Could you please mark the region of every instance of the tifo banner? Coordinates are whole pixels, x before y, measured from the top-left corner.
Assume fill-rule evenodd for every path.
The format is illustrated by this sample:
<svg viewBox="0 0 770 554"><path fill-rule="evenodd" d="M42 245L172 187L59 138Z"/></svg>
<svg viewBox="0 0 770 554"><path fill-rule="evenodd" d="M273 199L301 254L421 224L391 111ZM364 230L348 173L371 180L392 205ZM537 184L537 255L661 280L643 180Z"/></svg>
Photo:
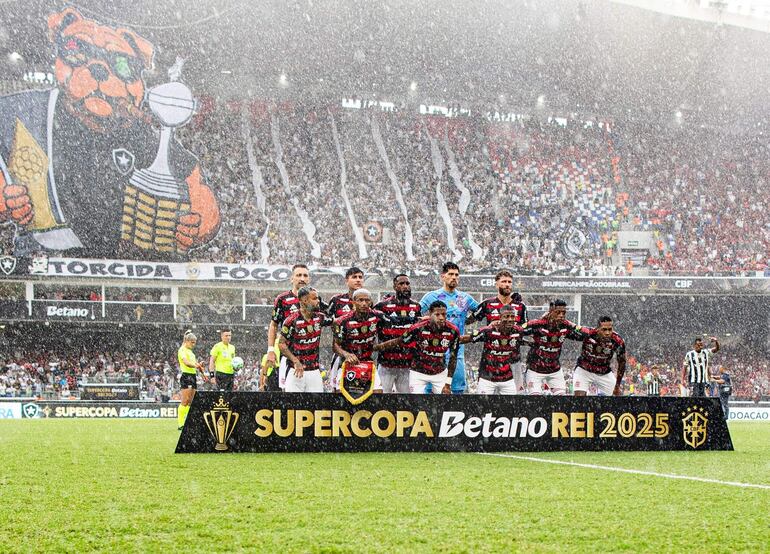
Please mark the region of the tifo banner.
<svg viewBox="0 0 770 554"><path fill-rule="evenodd" d="M50 257L45 255L29 258L2 257L0 267L8 277L22 277L30 275L63 278L73 277L106 278L128 280L233 282L258 282L262 284L288 285L291 274L291 266L260 264L227 264L184 262L163 263L159 262L100 259L89 259ZM583 277L553 276L519 276L514 279L514 290L553 292L610 292L615 293L700 292L770 293L770 277L744 277L740 278L722 277ZM495 291L494 272L463 272L461 284L464 289L476 291ZM310 266L314 284L336 286L342 282L347 267L322 267ZM413 288L435 288L441 285L437 271L411 271L410 275ZM371 287L389 287L397 271L366 271L365 284Z"/></svg>
<svg viewBox="0 0 770 554"><path fill-rule="evenodd" d="M59 401L35 401L22 403L22 418L100 418L131 419L176 418L178 403L120 402Z"/></svg>
<svg viewBox="0 0 770 554"><path fill-rule="evenodd" d="M338 394L228 393L199 391L195 397L176 449L177 453L212 452L485 451L632 450L732 450L733 446L718 400L709 398L560 397L429 395L375 395L355 407Z"/></svg>
<svg viewBox="0 0 770 554"><path fill-rule="evenodd" d="M139 400L139 383L126 383L124 384L85 384L80 387L81 394L80 396L81 400Z"/></svg>

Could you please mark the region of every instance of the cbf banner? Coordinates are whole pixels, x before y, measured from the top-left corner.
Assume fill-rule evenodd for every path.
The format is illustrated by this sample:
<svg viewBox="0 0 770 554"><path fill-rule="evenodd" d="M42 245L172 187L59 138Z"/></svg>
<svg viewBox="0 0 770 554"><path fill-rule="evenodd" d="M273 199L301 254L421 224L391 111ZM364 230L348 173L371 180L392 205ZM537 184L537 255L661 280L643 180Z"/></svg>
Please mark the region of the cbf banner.
<svg viewBox="0 0 770 554"><path fill-rule="evenodd" d="M177 453L215 452L467 451L471 452L589 450L732 450L733 446L718 400L708 398L564 397L412 395L375 395L355 407L342 396L334 394L226 393L200 391L196 395L176 449Z"/></svg>

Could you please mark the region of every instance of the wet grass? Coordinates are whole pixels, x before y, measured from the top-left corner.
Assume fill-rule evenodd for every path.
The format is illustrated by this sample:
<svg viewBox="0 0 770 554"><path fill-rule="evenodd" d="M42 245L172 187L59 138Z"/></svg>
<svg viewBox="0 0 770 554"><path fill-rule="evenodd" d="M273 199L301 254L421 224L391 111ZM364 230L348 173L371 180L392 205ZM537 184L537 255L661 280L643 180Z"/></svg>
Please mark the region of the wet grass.
<svg viewBox="0 0 770 554"><path fill-rule="evenodd" d="M244 551L283 552L512 552L577 552L650 551L749 552L768 551L770 491L470 454L277 454L173 455L178 434L173 420L1 420L0 425L0 552L221 552ZM536 457L750 483L770 485L770 426L763 423L732 423L731 430L736 452L609 453L548 453Z"/></svg>

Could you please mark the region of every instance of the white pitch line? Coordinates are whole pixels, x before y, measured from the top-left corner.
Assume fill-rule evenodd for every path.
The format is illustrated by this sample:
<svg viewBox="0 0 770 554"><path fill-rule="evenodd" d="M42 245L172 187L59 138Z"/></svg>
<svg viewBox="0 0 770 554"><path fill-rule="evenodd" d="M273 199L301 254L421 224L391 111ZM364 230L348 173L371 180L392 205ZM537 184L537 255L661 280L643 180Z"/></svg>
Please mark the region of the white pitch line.
<svg viewBox="0 0 770 554"><path fill-rule="evenodd" d="M754 488L770 490L770 485L725 481L714 479L682 475L661 473L656 472L590 464L581 463L540 458L530 456L496 453L480 452L481 455L515 459L560 465L565 465L584 468L650 476L693 481L747 488Z"/></svg>

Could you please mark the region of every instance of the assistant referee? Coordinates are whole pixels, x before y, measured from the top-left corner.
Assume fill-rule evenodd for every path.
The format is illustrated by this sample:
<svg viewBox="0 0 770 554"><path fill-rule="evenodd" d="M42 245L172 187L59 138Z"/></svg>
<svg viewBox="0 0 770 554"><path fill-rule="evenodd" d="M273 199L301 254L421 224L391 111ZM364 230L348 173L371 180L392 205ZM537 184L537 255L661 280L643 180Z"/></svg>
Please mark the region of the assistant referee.
<svg viewBox="0 0 770 554"><path fill-rule="evenodd" d="M197 342L197 336L190 331L188 331L184 334L183 343L178 350L178 362L181 373L180 384L180 394L181 398L178 410L178 428L181 430L184 424L197 388L197 371L200 370L203 375L204 381L208 380L204 370L204 364L197 361L193 349Z"/></svg>
<svg viewBox="0 0 770 554"><path fill-rule="evenodd" d="M231 343L232 333L230 329L222 329L220 336L222 340L213 346L210 352L209 373L215 377L214 383L220 391L232 391L234 386L234 378L233 359L235 356L235 346Z"/></svg>

